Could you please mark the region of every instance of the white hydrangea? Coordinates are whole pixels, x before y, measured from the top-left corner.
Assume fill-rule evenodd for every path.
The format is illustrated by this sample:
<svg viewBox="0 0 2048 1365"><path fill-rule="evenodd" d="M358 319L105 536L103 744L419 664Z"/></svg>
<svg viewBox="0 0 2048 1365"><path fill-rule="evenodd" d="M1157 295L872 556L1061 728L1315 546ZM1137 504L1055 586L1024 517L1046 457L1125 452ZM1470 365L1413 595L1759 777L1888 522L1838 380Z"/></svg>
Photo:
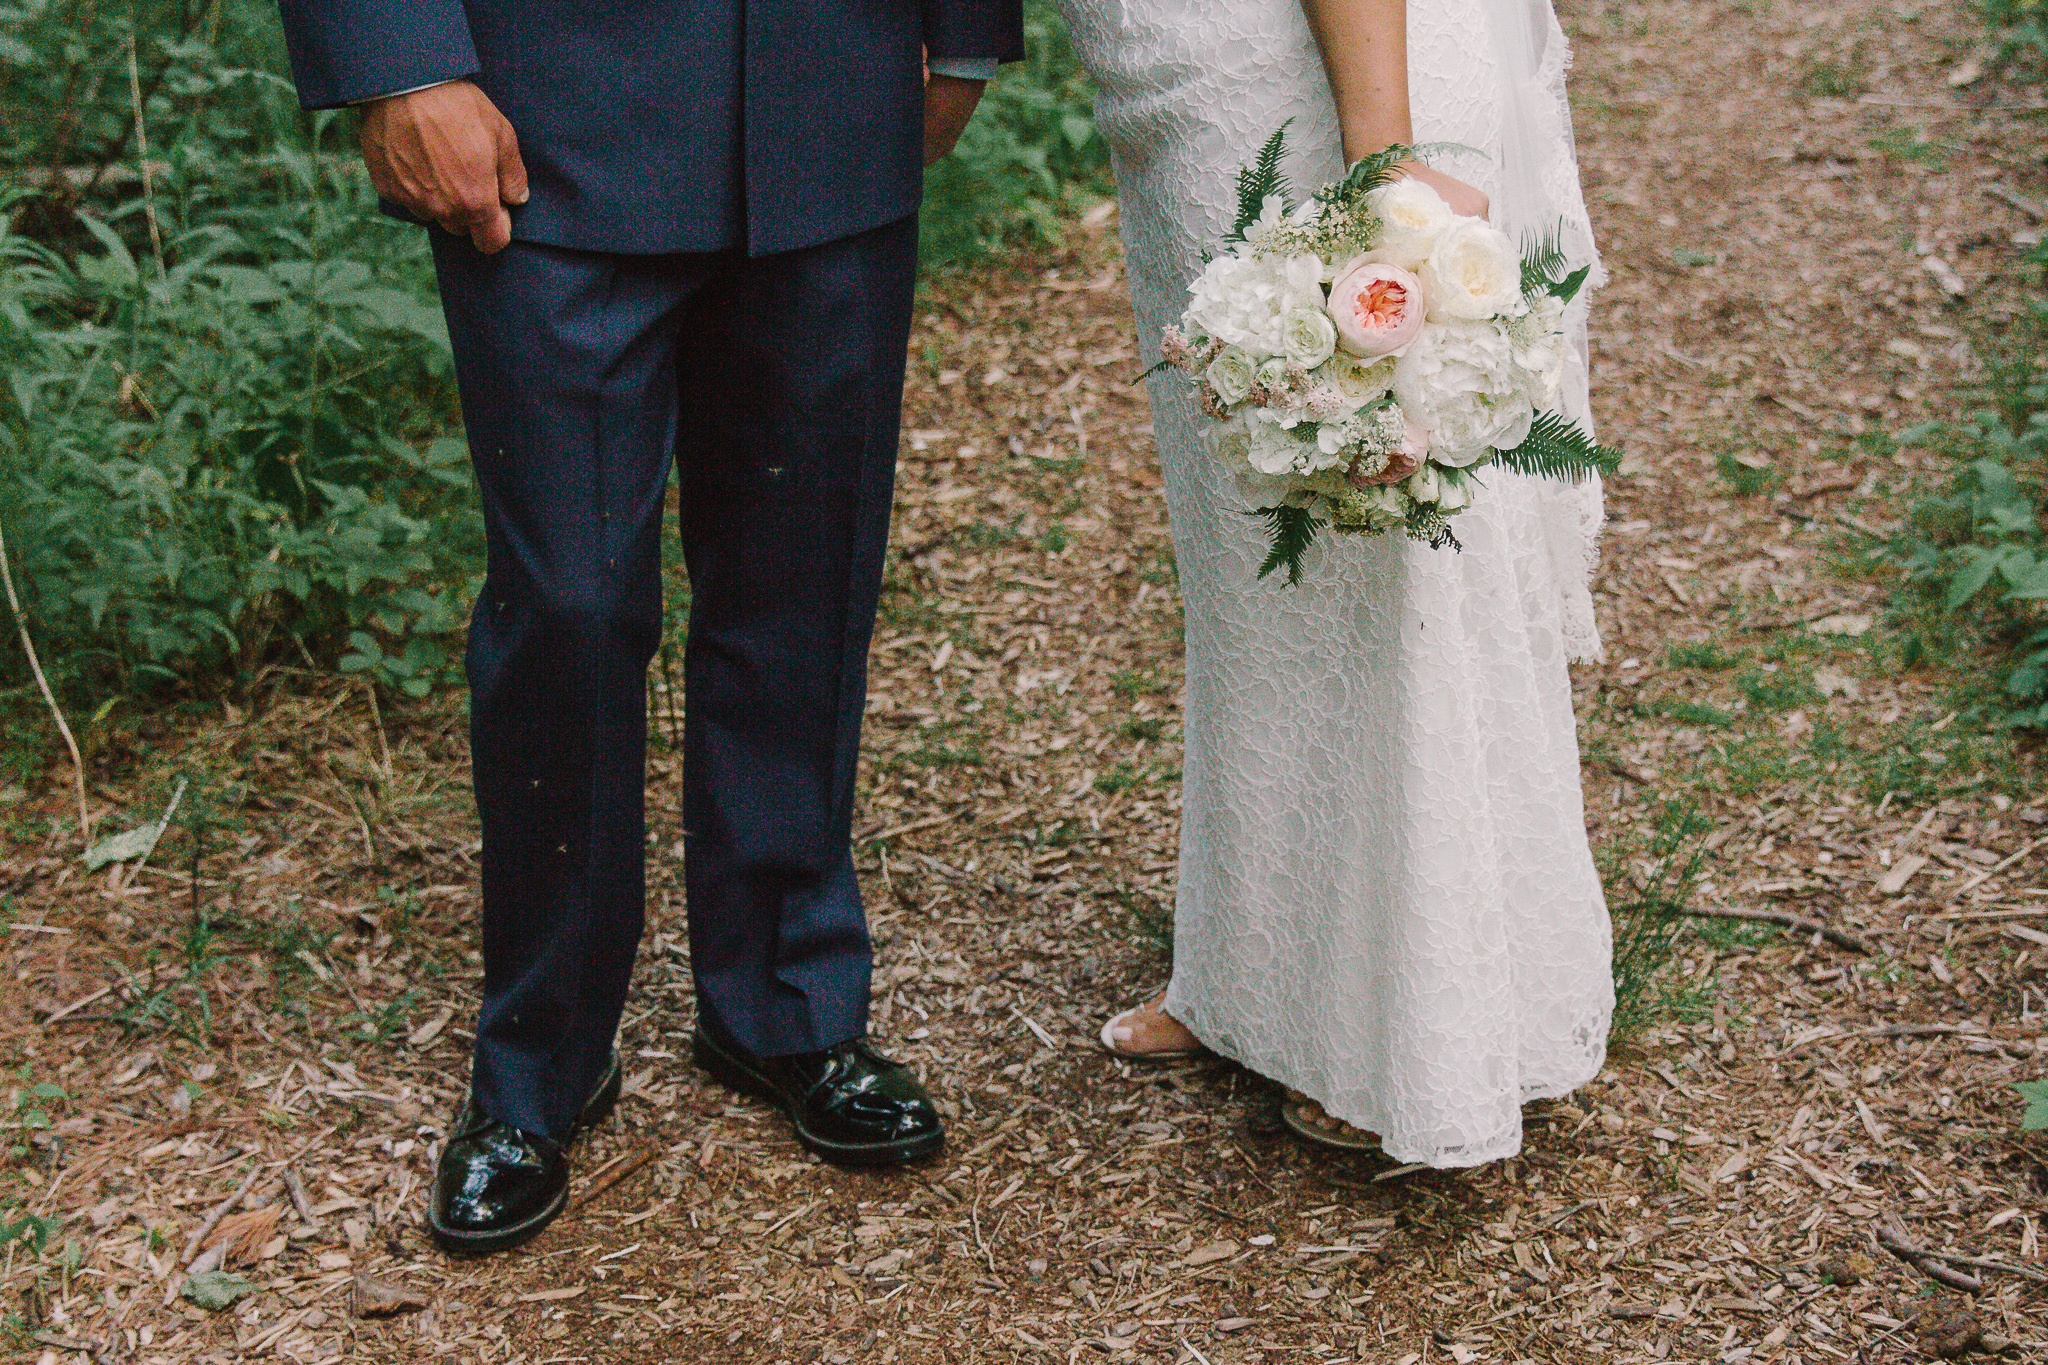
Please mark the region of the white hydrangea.
<svg viewBox="0 0 2048 1365"><path fill-rule="evenodd" d="M1525 438L1534 415L1524 372L1515 362L1514 345L1499 327L1487 322L1456 322L1430 327L1396 364L1394 388L1401 406L1429 435L1430 459L1461 468L1479 460L1489 448L1510 449Z"/></svg>
<svg viewBox="0 0 2048 1365"><path fill-rule="evenodd" d="M1190 287L1190 301L1184 324L1261 357L1283 354L1286 348L1285 322L1292 310L1321 309L1324 297L1321 284L1322 261L1312 254L1265 260L1249 253L1233 253L1215 258Z"/></svg>

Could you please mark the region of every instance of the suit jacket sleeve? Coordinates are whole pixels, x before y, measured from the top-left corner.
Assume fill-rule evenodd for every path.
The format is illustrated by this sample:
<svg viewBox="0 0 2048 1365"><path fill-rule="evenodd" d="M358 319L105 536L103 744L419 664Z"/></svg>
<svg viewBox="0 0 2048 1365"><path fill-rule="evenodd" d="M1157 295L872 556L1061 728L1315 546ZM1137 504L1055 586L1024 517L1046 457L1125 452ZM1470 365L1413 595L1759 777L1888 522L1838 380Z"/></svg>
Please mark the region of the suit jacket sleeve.
<svg viewBox="0 0 2048 1365"><path fill-rule="evenodd" d="M921 0L924 41L930 58L992 58L1006 62L1024 59L1022 0Z"/></svg>
<svg viewBox="0 0 2048 1365"><path fill-rule="evenodd" d="M286 43L301 104L308 109L336 107L477 74L481 68L461 0L279 0Z"/></svg>

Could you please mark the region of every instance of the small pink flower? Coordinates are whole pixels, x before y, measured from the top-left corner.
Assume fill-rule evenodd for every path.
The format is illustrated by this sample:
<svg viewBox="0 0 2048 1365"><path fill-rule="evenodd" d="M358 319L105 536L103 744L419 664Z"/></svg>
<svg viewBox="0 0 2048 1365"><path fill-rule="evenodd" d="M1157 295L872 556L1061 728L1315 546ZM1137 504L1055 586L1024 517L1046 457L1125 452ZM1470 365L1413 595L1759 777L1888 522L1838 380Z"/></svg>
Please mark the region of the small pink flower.
<svg viewBox="0 0 2048 1365"><path fill-rule="evenodd" d="M1423 284L1413 273L1392 264L1359 260L1341 269L1331 287L1328 310L1337 328L1341 348L1364 359L1398 352L1417 338L1424 323L1425 307Z"/></svg>
<svg viewBox="0 0 2048 1365"><path fill-rule="evenodd" d="M1428 453L1428 434L1410 418L1404 416L1405 430L1402 442L1390 455L1385 465L1375 473L1366 476L1358 471L1363 458L1354 462L1346 477L1355 486L1362 488L1396 483L1415 473L1421 466Z"/></svg>

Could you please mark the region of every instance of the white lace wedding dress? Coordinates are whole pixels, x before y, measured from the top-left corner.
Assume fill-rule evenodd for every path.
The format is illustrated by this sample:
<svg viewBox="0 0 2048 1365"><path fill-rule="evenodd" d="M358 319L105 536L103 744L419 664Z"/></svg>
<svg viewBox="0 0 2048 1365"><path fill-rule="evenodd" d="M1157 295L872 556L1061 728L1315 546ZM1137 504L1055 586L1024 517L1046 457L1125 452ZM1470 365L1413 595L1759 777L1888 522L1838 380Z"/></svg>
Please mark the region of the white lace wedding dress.
<svg viewBox="0 0 2048 1365"><path fill-rule="evenodd" d="M1297 590L1255 578L1264 542L1181 379L1154 379L1153 408L1186 613L1184 806L1169 1011L1214 1050L1320 1100L1331 1114L1376 1133L1390 1157L1438 1166L1473 1166L1519 1150L1523 1101L1568 1093L1599 1071L1611 1009L1609 920L1585 833L1567 659L1598 652L1587 581L1600 515L1599 492L1490 472L1474 507L1456 518L1464 552L1436 551L1401 538L1323 537ZM1076 47L1099 81L1098 120L1112 146L1138 331L1151 363L1162 326L1180 315L1186 285L1233 216L1235 171L1289 117L1290 178L1304 192L1344 172L1332 96L1299 0L1062 0ZM1566 43L1546 0L1409 0L1409 69L1415 138L1474 148L1436 165L1490 193L1494 220L1515 234L1563 225L1566 250L1579 263L1593 258L1563 93ZM1578 359L1567 385L1569 415L1585 418L1584 304L1576 305Z"/></svg>

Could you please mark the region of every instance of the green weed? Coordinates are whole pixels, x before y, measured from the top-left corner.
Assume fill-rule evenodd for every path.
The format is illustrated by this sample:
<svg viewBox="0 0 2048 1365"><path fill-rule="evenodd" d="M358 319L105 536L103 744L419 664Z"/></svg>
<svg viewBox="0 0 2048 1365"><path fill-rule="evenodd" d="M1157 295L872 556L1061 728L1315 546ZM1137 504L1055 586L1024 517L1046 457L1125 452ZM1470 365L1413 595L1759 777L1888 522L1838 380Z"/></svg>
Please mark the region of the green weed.
<svg viewBox="0 0 2048 1365"><path fill-rule="evenodd" d="M1773 490L1785 481L1783 473L1760 457L1752 456L1744 457L1728 451L1722 451L1715 456L1715 469L1734 495L1742 497L1760 496Z"/></svg>
<svg viewBox="0 0 2048 1365"><path fill-rule="evenodd" d="M1604 872L1614 924L1613 972L1615 1003L1611 1036L1617 1041L1627 1040L1666 1015L1675 998L1652 989L1670 961L1705 858L1704 837L1712 825L1690 803L1671 799L1657 808L1648 837L1623 840L1604 852Z"/></svg>
<svg viewBox="0 0 2048 1365"><path fill-rule="evenodd" d="M1780 665L1775 671L1746 670L1736 676L1737 687L1752 706L1769 711L1780 711L1821 700L1821 695L1814 686L1810 673Z"/></svg>
<svg viewBox="0 0 2048 1365"><path fill-rule="evenodd" d="M373 1045L381 1045L407 1033L409 1016L422 992L408 989L396 998L370 1012L352 1012L341 1016L337 1021L344 1034L356 1041Z"/></svg>
<svg viewBox="0 0 2048 1365"><path fill-rule="evenodd" d="M1651 704L1648 709L1651 714L1689 724L1724 729L1734 724L1736 718L1732 713L1710 704L1673 698L1663 698Z"/></svg>
<svg viewBox="0 0 2048 1365"><path fill-rule="evenodd" d="M1883 155L1924 166L1931 170L1939 171L1947 168L1949 156L1959 150L1956 144L1922 139L1911 131L1903 128L1894 128L1869 141L1869 146Z"/></svg>
<svg viewBox="0 0 2048 1365"><path fill-rule="evenodd" d="M1110 689L1131 702L1143 696L1163 690L1163 683L1149 671L1119 670L1110 679Z"/></svg>
<svg viewBox="0 0 2048 1365"><path fill-rule="evenodd" d="M1123 732L1128 739L1156 742L1163 740L1168 722L1163 718L1135 718L1125 721Z"/></svg>
<svg viewBox="0 0 2048 1365"><path fill-rule="evenodd" d="M1744 655L1727 651L1715 640L1674 644L1667 649L1667 659L1672 667L1716 671L1732 668L1744 660Z"/></svg>
<svg viewBox="0 0 2048 1365"><path fill-rule="evenodd" d="M1851 99L1867 92L1868 87L1868 71L1860 62L1845 63L1819 60L1806 63L1800 77L1800 88L1809 96L1826 98Z"/></svg>

